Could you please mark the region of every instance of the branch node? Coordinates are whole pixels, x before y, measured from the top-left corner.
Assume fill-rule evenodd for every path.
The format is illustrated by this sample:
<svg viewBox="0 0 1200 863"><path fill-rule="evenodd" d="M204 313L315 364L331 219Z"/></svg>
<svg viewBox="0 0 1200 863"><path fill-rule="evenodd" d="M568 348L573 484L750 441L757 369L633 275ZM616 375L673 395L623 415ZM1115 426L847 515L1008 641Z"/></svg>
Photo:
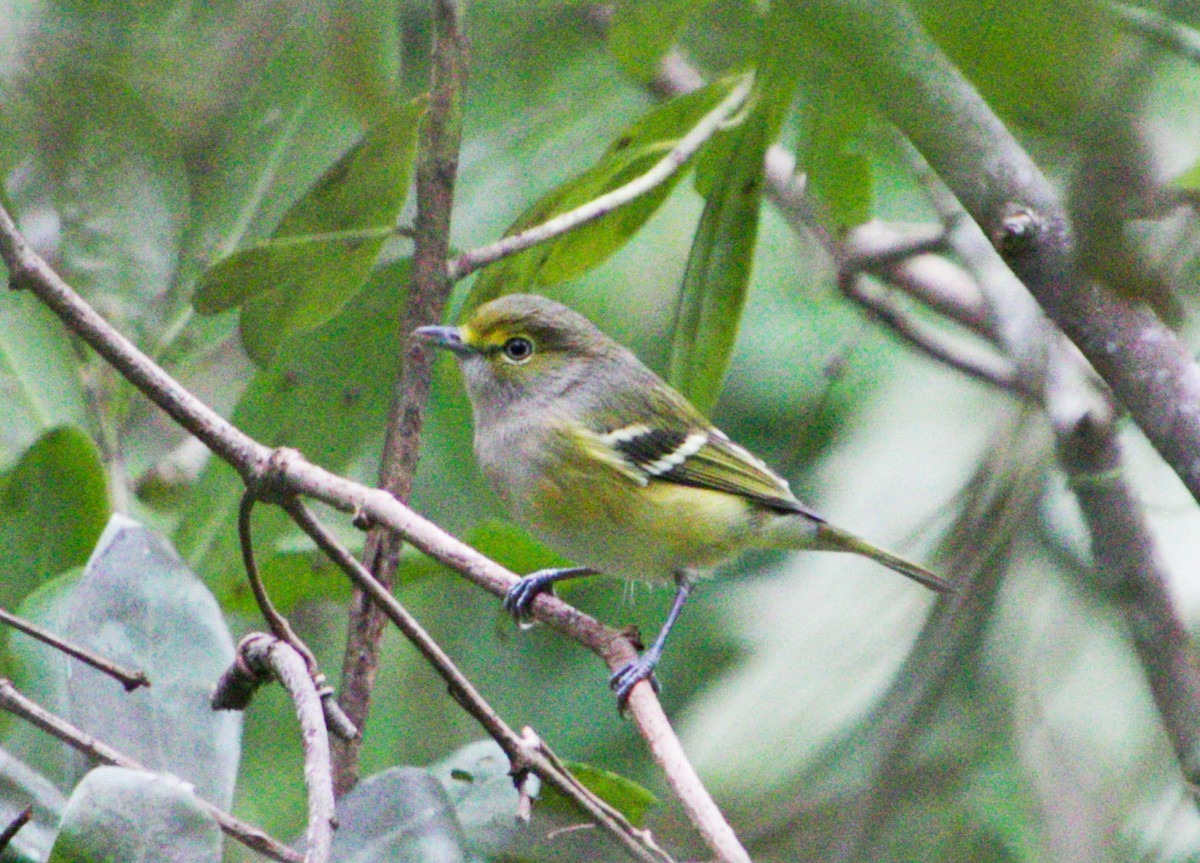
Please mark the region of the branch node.
<svg viewBox="0 0 1200 863"><path fill-rule="evenodd" d="M359 730L342 709L335 697L337 691L328 683L324 674L319 672L312 678L322 705L328 730L344 742L358 739L360 735Z"/></svg>
<svg viewBox="0 0 1200 863"><path fill-rule="evenodd" d="M271 667L264 663L262 655L274 640L270 635L254 632L243 637L238 643L233 663L220 677L209 700L213 710L245 710L257 689L272 679Z"/></svg>
<svg viewBox="0 0 1200 863"><path fill-rule="evenodd" d="M256 501L272 504L281 505L295 495L292 482L288 476L289 471L296 462L303 462L303 456L297 449L286 447L277 447L271 451L267 459L255 462L244 478L247 491Z"/></svg>
<svg viewBox="0 0 1200 863"><path fill-rule="evenodd" d="M1045 220L1033 209L1010 201L1004 205L998 226L991 238L994 245L1003 258L1007 260L1029 256L1034 253L1045 228Z"/></svg>

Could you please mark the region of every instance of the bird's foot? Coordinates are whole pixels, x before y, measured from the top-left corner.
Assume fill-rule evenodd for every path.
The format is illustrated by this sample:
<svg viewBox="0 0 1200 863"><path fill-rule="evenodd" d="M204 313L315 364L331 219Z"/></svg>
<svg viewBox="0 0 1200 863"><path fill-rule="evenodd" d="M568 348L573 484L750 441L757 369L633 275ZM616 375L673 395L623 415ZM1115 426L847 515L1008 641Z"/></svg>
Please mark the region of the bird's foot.
<svg viewBox="0 0 1200 863"><path fill-rule="evenodd" d="M654 674L654 669L657 663L657 657L644 655L637 660L626 665L613 674L610 678L609 685L616 695L619 711L623 713L626 707L629 696L633 688L639 681L647 680L656 694L660 691L660 686Z"/></svg>
<svg viewBox="0 0 1200 863"><path fill-rule="evenodd" d="M530 624L533 604L539 594L548 592L553 593L552 587L555 582L590 574L592 570L579 567L541 569L521 578L508 590L503 600L503 607L516 621L519 625Z"/></svg>

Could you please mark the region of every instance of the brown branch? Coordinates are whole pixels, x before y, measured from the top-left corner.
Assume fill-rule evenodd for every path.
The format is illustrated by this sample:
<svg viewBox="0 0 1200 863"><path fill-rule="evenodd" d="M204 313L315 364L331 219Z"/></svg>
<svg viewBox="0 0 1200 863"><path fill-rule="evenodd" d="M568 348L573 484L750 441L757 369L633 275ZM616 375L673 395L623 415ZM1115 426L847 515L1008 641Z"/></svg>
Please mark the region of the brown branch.
<svg viewBox="0 0 1200 863"><path fill-rule="evenodd" d="M1176 616L1151 534L1137 498L1122 475L1121 451L1113 415L1089 411L1079 414L1070 401L1055 422L1059 453L1089 531L1093 553L1101 579L1097 587L1120 607L1139 659L1147 675L1152 696L1186 779L1193 789L1200 785L1200 678L1189 637Z"/></svg>
<svg viewBox="0 0 1200 863"><path fill-rule="evenodd" d="M8 679L0 679L0 708L17 716L68 745L99 763L147 772L155 772L63 719L49 712L19 692ZM217 822L223 832L250 848L281 863L303 863L302 857L258 828L230 815L197 795L196 803Z"/></svg>
<svg viewBox="0 0 1200 863"><path fill-rule="evenodd" d="M832 55L855 58L846 68L855 68L869 83L879 109L905 133L952 190L1053 321L1076 344L1194 496L1200 502L1200 370L1186 345L1144 306L1095 285L1075 267L1076 236L1057 191L992 110L925 33L908 7L889 0L820 0L804 7L812 16L811 32ZM1129 75L1112 75L1127 88L1135 87L1147 72L1130 68Z"/></svg>
<svg viewBox="0 0 1200 863"><path fill-rule="evenodd" d="M330 751L323 703L312 678L308 659L286 640L261 633L250 633L239 642L234 663L221 678L212 696L213 709L241 709L249 698L242 698L270 680L278 680L292 700L300 726L304 765L303 773L307 793L308 807L304 863L323 863L328 860L336 822Z"/></svg>
<svg viewBox="0 0 1200 863"><path fill-rule="evenodd" d="M297 524L335 564L343 570L359 590L368 596L425 658L446 683L450 696L475 719L501 747L509 758L512 774L520 787L522 775L532 772L568 796L623 845L633 858L649 863L661 863L670 859L650 839L648 834L635 828L618 812L578 783L543 743L528 734L519 734L508 725L475 688L441 647L391 593L325 529L302 502L295 498L284 503L284 508Z"/></svg>
<svg viewBox="0 0 1200 863"><path fill-rule="evenodd" d="M149 686L150 682L144 672L126 670L107 659L70 642L45 629L7 611L0 608L0 622L5 624L74 658L117 680L129 692L143 686Z"/></svg>
<svg viewBox="0 0 1200 863"><path fill-rule="evenodd" d="M333 696L333 689L329 687L312 651L294 631L286 617L277 611L267 592L260 575L253 552L251 517L255 502L261 497L275 502L278 491L268 487L275 474L269 471L253 486L247 486L240 501L237 524L239 541L245 572L258 608L273 635L290 646L304 661L312 682L320 698L326 723L340 741L353 741L359 736L358 728L346 715ZM232 702L218 709L243 709L245 705ZM245 691L247 703L253 689Z"/></svg>
<svg viewBox="0 0 1200 863"><path fill-rule="evenodd" d="M457 0L432 0L433 36L429 107L420 131L416 170L417 211L413 234L414 249L408 294L397 328L398 355L403 359L394 386L380 468L379 485L403 501L408 501L417 464L424 409L430 386L432 360L428 348L409 334L418 326L439 321L452 285L446 274L452 207L461 132L461 101L466 72L466 44ZM339 701L350 722L361 730L365 725L378 666L384 619L377 606L358 590L351 598ZM383 528L370 531L362 557L375 577L389 588L398 564L402 538ZM352 739L335 745L335 788L340 796L356 783L360 739Z"/></svg>
<svg viewBox="0 0 1200 863"><path fill-rule="evenodd" d="M32 818L33 812L33 806L30 804L20 811L4 828L0 833L0 854L4 851L15 836Z"/></svg>

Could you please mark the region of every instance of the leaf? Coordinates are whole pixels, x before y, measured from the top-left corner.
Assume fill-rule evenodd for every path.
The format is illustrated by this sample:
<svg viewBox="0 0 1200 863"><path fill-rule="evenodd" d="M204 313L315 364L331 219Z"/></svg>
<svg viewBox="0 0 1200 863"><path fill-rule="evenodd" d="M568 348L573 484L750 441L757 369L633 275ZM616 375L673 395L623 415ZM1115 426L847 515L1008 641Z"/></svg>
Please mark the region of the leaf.
<svg viewBox="0 0 1200 863"><path fill-rule="evenodd" d="M331 43L337 49L326 53L330 76L360 117L367 118L379 115L389 103L397 100L396 87L401 71L401 44L397 11L393 4L384 2L362 2L358 0L334 0L328 12Z"/></svg>
<svg viewBox="0 0 1200 863"><path fill-rule="evenodd" d="M0 298L0 467L11 465L41 435L53 427L63 425L87 426L87 410L80 376L81 364L73 350L67 332L55 316L28 292L7 289Z"/></svg>
<svg viewBox="0 0 1200 863"><path fill-rule="evenodd" d="M62 228L55 254L57 271L121 330L142 345L152 340L177 310L171 289L179 261L181 237L190 207L190 189L182 158L141 101L121 83L102 73L70 71L52 85L44 81L45 121L40 149L44 155L45 187Z"/></svg>
<svg viewBox="0 0 1200 863"><path fill-rule="evenodd" d="M212 685L233 659L233 643L220 611L212 597L160 537L124 516L114 514L81 575L56 578L28 598L17 613L119 664L146 672L152 685L127 694L117 682L45 645L14 632L9 643L17 685L45 707L153 769L167 770L195 784L199 794L225 808L231 803L239 752L240 714L212 712L207 701ZM62 744L47 745L40 732L22 735L19 726L5 745L65 789L85 773L87 764Z"/></svg>
<svg viewBox="0 0 1200 863"><path fill-rule="evenodd" d="M654 166L702 118L726 97L738 80L727 77L656 107L625 130L590 169L554 189L534 204L504 233L508 237L582 205L637 178ZM487 267L476 279L468 304L471 308L503 294L543 288L572 278L595 267L625 244L647 222L678 181L682 172L678 172L652 191L585 226Z"/></svg>
<svg viewBox="0 0 1200 863"><path fill-rule="evenodd" d="M824 205L820 214L828 219L827 228L836 233L869 219L872 200L872 178L870 165L866 157L854 150L855 138L863 131L874 112L868 101L849 82L844 86L829 86L829 81L845 78L832 70L826 70L827 74L812 83L804 112L805 138L802 151L799 155L799 165L807 174L808 189Z"/></svg>
<svg viewBox="0 0 1200 863"><path fill-rule="evenodd" d="M1071 135L1080 116L1095 111L1096 92L1112 85L1108 77L1123 67L1119 52L1112 50L1123 38L1111 6L1091 0L1014 0L1001 6L975 4L967 0L921 0L912 6L931 35L998 114L1022 126L1031 126L1042 132ZM845 55L835 61L845 63Z"/></svg>
<svg viewBox="0 0 1200 863"><path fill-rule="evenodd" d="M641 785L616 773L583 762L569 761L564 764L580 783L598 797L620 812L634 826L640 828L645 827L645 817L648 810L659 805L658 799ZM544 787L542 797L543 805L559 804L569 806L574 812L579 812L578 806L552 787Z"/></svg>
<svg viewBox="0 0 1200 863"><path fill-rule="evenodd" d="M75 428L54 429L40 438L11 471L0 476L0 563L0 606L10 609L52 575L77 567L85 563L109 516L106 473L98 451L91 439Z"/></svg>
<svg viewBox="0 0 1200 863"><path fill-rule="evenodd" d="M636 80L643 83L651 81L657 72L659 61L671 46L692 15L708 4L709 0L659 0L653 3L640 0L617 0L608 37L609 49L624 71Z"/></svg>
<svg viewBox="0 0 1200 863"><path fill-rule="evenodd" d="M238 246L267 238L286 212L355 141L359 133L324 74L324 46L305 16L296 16L290 29L283 35L268 62L246 91L236 108L215 131L217 142L204 169L196 178L196 199L184 260L185 266L196 260L204 270L214 261L232 253ZM197 275L190 267L184 278L190 280Z"/></svg>
<svg viewBox="0 0 1200 863"><path fill-rule="evenodd" d="M442 785L426 770L413 767L396 767L371 776L359 783L338 802L339 827L334 836L330 857L331 863L460 863L465 860L463 831L456 818L454 809Z"/></svg>
<svg viewBox="0 0 1200 863"><path fill-rule="evenodd" d="M0 749L0 824L8 824L27 806L33 806L32 817L9 842L2 856L5 861L45 861L50 851L67 798L50 781L4 749Z"/></svg>
<svg viewBox="0 0 1200 863"><path fill-rule="evenodd" d="M49 863L205 863L218 863L221 859L221 833L216 821L200 805L190 787L174 777L103 765L89 772L75 789L65 809L60 831L49 858Z"/></svg>
<svg viewBox="0 0 1200 863"><path fill-rule="evenodd" d="M577 809L558 798L549 806L542 801L544 789L535 777L529 778L527 790L534 800L531 822L523 823L516 818L518 795L510 776L508 759L495 741L488 739L469 744L429 769L448 793L466 838L465 848L473 854L492 859L516 859L528 861L605 861L628 860L627 852L608 834L593 828L577 829L593 823Z"/></svg>
<svg viewBox="0 0 1200 863"><path fill-rule="evenodd" d="M272 241L233 254L209 270L201 280L193 302L198 313L211 314L238 305L243 307L241 322L243 341L248 351L260 364L268 362L288 335L311 330L333 316L364 283L403 206L407 194L422 102L402 104L386 114L290 209L272 235Z"/></svg>
<svg viewBox="0 0 1200 863"><path fill-rule="evenodd" d="M255 374L233 413L232 421L246 433L271 446L292 446L330 471L343 472L369 441L377 440L385 423L396 368L395 325L407 286L408 262L397 262L375 271L366 287L331 320L310 333L289 339L269 366ZM243 576L235 529L237 508L243 484L236 472L224 463L212 459L196 483L174 536L180 552L224 603L239 599L251 602ZM262 507L255 511L254 536L263 575L274 594L279 579L272 553L281 537L294 530L286 516L274 508ZM330 570L328 578L287 579L286 586L294 596L328 596L345 589L345 579Z"/></svg>
<svg viewBox="0 0 1200 863"><path fill-rule="evenodd" d="M258 242L222 259L206 272L194 302L196 310L202 314L215 314L236 307L265 292L282 291L286 284L296 291L324 277L329 268L366 243L385 240L394 234L393 227L354 229L327 233L284 237Z"/></svg>
<svg viewBox="0 0 1200 863"><path fill-rule="evenodd" d="M673 324L669 364L669 381L706 414L715 404L734 345L753 261L761 195L763 158L768 142L768 117L765 111L755 110L742 126L730 163L711 188L690 254Z"/></svg>

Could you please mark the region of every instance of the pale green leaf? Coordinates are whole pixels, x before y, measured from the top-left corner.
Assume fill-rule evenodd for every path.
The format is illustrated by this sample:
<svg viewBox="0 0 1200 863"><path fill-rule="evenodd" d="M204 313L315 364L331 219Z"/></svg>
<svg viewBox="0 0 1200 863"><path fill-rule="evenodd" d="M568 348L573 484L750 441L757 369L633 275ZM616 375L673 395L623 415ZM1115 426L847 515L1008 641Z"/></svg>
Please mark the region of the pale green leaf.
<svg viewBox="0 0 1200 863"><path fill-rule="evenodd" d="M218 824L201 805L191 787L173 777L103 765L88 773L73 792L64 812L60 831L49 858L50 863L220 863L222 838Z"/></svg>
<svg viewBox="0 0 1200 863"><path fill-rule="evenodd" d="M207 699L216 680L233 660L233 641L214 599L160 536L119 514L111 519L82 574L52 580L26 600L17 613L125 667L145 672L152 685L127 693L118 682L26 636L14 633L9 640L15 680L36 702L151 768L167 770L193 783L204 797L226 807L231 801L239 754L240 714L212 712ZM63 744L47 743L42 733L17 727L5 745L65 789L79 779L90 765Z"/></svg>

